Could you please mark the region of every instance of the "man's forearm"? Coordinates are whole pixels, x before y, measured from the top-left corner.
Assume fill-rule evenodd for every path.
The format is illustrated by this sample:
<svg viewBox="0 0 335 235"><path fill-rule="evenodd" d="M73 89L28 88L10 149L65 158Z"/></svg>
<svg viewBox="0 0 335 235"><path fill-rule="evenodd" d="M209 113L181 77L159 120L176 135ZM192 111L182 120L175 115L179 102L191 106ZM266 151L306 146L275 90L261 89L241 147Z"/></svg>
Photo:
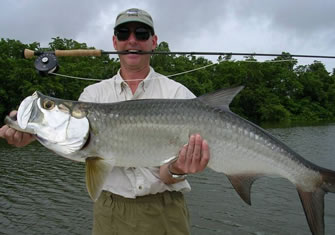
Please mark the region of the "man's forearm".
<svg viewBox="0 0 335 235"><path fill-rule="evenodd" d="M160 167L160 179L166 184L172 184L180 182L186 179L177 179L173 178L169 171L169 164L174 164L172 163L168 163L163 165Z"/></svg>

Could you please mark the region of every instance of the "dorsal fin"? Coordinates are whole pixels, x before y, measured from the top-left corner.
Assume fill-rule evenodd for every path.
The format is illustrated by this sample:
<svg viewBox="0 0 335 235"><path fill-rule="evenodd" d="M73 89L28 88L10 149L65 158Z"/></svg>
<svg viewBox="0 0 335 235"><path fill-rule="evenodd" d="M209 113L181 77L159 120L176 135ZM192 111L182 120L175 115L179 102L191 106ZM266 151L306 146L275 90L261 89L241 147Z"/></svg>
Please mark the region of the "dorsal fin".
<svg viewBox="0 0 335 235"><path fill-rule="evenodd" d="M229 109L229 105L237 94L245 87L243 86L236 86L238 87L231 88L227 88L216 91L216 92L203 95L197 98L198 99L203 102L213 107L225 108Z"/></svg>

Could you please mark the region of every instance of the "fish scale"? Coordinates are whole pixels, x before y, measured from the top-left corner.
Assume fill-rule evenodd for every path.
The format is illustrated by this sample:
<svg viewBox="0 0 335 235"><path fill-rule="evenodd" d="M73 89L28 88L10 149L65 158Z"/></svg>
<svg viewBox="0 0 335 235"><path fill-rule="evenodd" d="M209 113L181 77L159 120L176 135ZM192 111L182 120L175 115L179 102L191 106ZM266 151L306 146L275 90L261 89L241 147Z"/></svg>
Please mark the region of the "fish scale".
<svg viewBox="0 0 335 235"><path fill-rule="evenodd" d="M113 158L116 159L116 166L132 167L135 166L158 166L171 157L176 156L181 147L188 142L189 134L196 133L200 133L203 138L206 139L213 150L209 167L220 172L243 174L246 172L257 172L261 174L270 174L277 175L289 178L290 181L296 181L293 177L288 175L286 171L281 170L289 167L294 166L292 170L297 170L297 164L288 158L286 152L276 145L271 144L271 139L259 134L250 135L253 128L244 123L238 123L239 119L234 119L230 112L204 105L198 100L153 100L143 101L137 102L122 102L113 109L118 110L118 119L111 118L107 125L112 127L110 129L104 128L107 123L102 123L97 129L103 130L97 136L102 140L108 140L109 143L102 144L101 150L104 152L109 151L110 144L113 152ZM248 159L248 167L242 167L239 163L239 159L244 161ZM90 115L95 116L95 112L102 112L99 110L95 110L94 106L88 116L90 120ZM264 157L266 155L275 154L277 155L272 158ZM273 159L281 158L287 161L274 161ZM277 151L273 151L272 146L277 146ZM133 155L137 156L136 161L133 160ZM169 109L172 105L174 112ZM234 160L228 156L235 156ZM212 124L216 119L216 125ZM112 111L106 110L107 114ZM108 148L104 150L104 145ZM155 146L161 146L157 149ZM259 146L255 149L253 146Z"/></svg>
<svg viewBox="0 0 335 235"><path fill-rule="evenodd" d="M101 128L106 126L106 123L94 123L93 129L100 129L99 135L90 136L92 139L99 138L103 141L108 139L109 144L113 150L114 157L117 158L116 163L117 165L130 167L132 163L137 166L157 166L161 165L162 161L169 159L177 154L181 146L187 143L191 127L185 124L190 121L177 114L170 114L169 109L170 103L163 100L155 100L147 105L132 103L126 103L115 108L118 110L118 118L110 120L107 125L112 128L112 136L108 128ZM179 102L174 102L178 107L185 110L187 103ZM95 111L98 112L94 107L87 117L94 116ZM109 147L106 141L106 145L102 144L101 151L105 152L104 146ZM155 107L155 112L153 115L148 111ZM138 162L134 162L133 155L136 154ZM155 146L165 146L157 149ZM189 111L195 111L193 110L188 107ZM107 110L105 112L111 112Z"/></svg>

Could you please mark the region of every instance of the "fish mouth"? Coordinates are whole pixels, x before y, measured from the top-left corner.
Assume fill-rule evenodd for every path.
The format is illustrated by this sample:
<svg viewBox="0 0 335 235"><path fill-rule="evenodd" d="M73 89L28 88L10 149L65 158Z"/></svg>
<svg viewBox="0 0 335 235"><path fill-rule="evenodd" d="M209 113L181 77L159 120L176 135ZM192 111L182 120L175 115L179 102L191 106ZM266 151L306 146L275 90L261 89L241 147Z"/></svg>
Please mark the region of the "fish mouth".
<svg viewBox="0 0 335 235"><path fill-rule="evenodd" d="M26 129L29 121L31 117L33 109L33 103L38 99L38 95L36 91L32 96L29 96L22 101L19 107L17 114L17 121L20 128L25 129Z"/></svg>
<svg viewBox="0 0 335 235"><path fill-rule="evenodd" d="M7 124L10 127L18 131L19 131L31 134L31 135L35 135L36 134L34 130L33 129L28 127L24 129L20 128L19 124L18 126L17 118L17 114L14 116L6 116L4 121L6 125Z"/></svg>

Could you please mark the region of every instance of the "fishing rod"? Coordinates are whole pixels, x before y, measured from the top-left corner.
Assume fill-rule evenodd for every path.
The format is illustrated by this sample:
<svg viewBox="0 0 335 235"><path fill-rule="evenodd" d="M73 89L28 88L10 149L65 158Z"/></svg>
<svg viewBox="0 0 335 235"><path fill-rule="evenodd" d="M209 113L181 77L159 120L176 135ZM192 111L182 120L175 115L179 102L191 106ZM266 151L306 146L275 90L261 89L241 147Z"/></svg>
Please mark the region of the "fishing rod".
<svg viewBox="0 0 335 235"><path fill-rule="evenodd" d="M58 64L57 59L58 56L94 56L98 57L99 56L113 54L117 55L128 54L140 54L163 55L205 55L228 56L234 56L232 55L241 56L272 56L270 57L279 56L283 56L283 54L259 53L247 53L225 52L187 52L151 51L128 50L126 51L106 51L94 49L84 49L66 50L44 51L36 51L25 49L23 53L25 59L32 58L38 56L35 62L35 67L41 75L46 75L49 73L55 72L58 68ZM319 55L314 55L290 54L290 57L316 58L335 59L335 56Z"/></svg>
<svg viewBox="0 0 335 235"><path fill-rule="evenodd" d="M37 51L33 51L25 48L24 53L24 58L31 58L34 56L39 56L48 53L54 54L56 56L101 56L105 54L151 54L156 55L154 54L175 55L228 55L249 56L247 55L254 56L283 56L283 54L259 53L246 53L224 52L198 52L194 51L186 52L153 51L140 51L136 50L118 51L106 51L94 49L86 49L64 50L56 50L52 52ZM291 57L298 57L321 58L328 58L335 59L335 56L315 55L290 54Z"/></svg>

